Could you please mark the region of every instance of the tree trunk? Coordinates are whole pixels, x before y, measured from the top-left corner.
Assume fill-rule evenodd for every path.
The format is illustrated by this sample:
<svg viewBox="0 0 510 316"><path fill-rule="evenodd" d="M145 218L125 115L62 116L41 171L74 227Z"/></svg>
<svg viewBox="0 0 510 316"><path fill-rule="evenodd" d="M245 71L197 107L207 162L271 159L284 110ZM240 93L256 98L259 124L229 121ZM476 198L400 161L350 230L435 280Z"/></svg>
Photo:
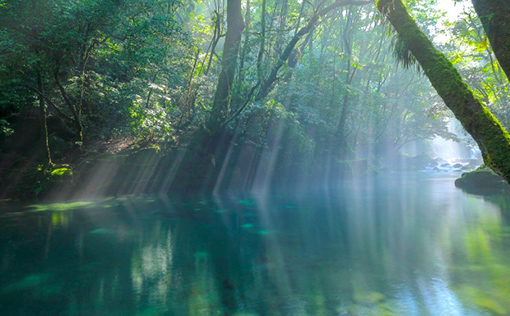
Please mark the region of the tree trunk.
<svg viewBox="0 0 510 316"><path fill-rule="evenodd" d="M55 81L61 93L61 95L66 105L68 106L72 113L74 120L76 131L77 137L78 135L80 145L84 144L83 143L83 127L81 121L81 109L77 109L69 97L62 84L59 79L59 71L60 67L57 61L57 66L54 72L54 77Z"/></svg>
<svg viewBox="0 0 510 316"><path fill-rule="evenodd" d="M228 159L227 155L233 136L224 128L224 124L228 118L229 109L232 96L232 92L237 66L238 56L242 34L244 26L241 10L241 0L228 0L227 5L227 29L223 52L221 69L215 94L211 112L205 123L205 126L201 127L194 136L189 147L192 156L190 160L190 170L193 170L194 174L191 178L190 184L194 187L201 187L205 189L214 188L217 184L221 169L224 163L228 164ZM186 168L180 168L186 173Z"/></svg>
<svg viewBox="0 0 510 316"><path fill-rule="evenodd" d="M434 87L445 103L447 107L451 109L455 116L462 124L468 133L473 137L480 147L485 163L509 182L510 178L510 137L508 133L486 107L482 105L463 81L459 73L441 52L437 51L432 42L428 39L409 15L401 0L378 0L377 9L386 16L401 38L407 45Z"/></svg>
<svg viewBox="0 0 510 316"><path fill-rule="evenodd" d="M473 5L477 14L480 19L493 49L494 53L506 75L510 78L510 0L472 0Z"/></svg>
<svg viewBox="0 0 510 316"><path fill-rule="evenodd" d="M44 90L43 89L41 74L40 71L37 75L37 80L38 88L41 93L38 98L39 104L40 123L41 135L41 140L43 148L44 156L44 163L43 161L44 166L51 166L52 164L51 155L49 145L48 131L47 127L46 114L45 102L44 98L42 94Z"/></svg>
<svg viewBox="0 0 510 316"><path fill-rule="evenodd" d="M214 134L221 126L224 121L226 120L231 97L231 91L233 86L237 65L238 54L243 30L244 26L241 9L241 0L228 0L227 5L227 30L223 52L222 67L219 77L213 103L211 116L208 120L206 126L209 131Z"/></svg>

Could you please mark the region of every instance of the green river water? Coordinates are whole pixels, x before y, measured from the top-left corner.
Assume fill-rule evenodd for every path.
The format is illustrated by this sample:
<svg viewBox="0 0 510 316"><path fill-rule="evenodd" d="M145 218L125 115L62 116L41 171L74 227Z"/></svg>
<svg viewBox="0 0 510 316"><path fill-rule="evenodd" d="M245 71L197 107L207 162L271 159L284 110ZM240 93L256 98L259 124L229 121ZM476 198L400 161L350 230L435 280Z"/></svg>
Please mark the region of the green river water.
<svg viewBox="0 0 510 316"><path fill-rule="evenodd" d="M224 195L150 196L108 198L93 201L15 206L4 203L0 215L0 315L341 315L510 315L510 198L501 196L481 197L467 194L453 186L456 175L416 173L401 175L395 174L345 181L334 188L305 190L290 194L233 192Z"/></svg>

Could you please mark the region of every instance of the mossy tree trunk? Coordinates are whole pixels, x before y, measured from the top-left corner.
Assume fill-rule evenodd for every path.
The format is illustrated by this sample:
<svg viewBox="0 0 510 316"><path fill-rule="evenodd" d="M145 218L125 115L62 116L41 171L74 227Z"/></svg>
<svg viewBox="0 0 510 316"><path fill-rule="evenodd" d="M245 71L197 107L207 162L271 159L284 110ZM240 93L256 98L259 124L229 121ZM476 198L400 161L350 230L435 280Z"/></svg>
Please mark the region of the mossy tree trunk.
<svg viewBox="0 0 510 316"><path fill-rule="evenodd" d="M401 0L378 0L377 5L378 10L385 15L421 66L431 83L443 100L466 130L477 142L482 152L484 162L508 182L510 178L510 136L490 111L475 97L458 72L443 54L436 49L433 44L420 29L408 13Z"/></svg>
<svg viewBox="0 0 510 316"><path fill-rule="evenodd" d="M473 5L481 21L486 34L490 42L496 57L503 70L510 79L510 0L472 0Z"/></svg>

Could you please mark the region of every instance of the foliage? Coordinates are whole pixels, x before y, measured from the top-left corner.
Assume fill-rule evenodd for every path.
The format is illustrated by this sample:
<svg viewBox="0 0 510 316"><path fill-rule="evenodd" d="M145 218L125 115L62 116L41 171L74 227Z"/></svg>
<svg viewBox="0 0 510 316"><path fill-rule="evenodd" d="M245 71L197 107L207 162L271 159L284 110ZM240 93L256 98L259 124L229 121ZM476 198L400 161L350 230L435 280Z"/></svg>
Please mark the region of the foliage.
<svg viewBox="0 0 510 316"><path fill-rule="evenodd" d="M58 117L75 132L75 143L82 129L85 144L125 136L145 139L152 142L167 141L194 152L193 137L205 138L211 118L232 137L227 141L236 144L234 158L247 153L260 164L274 161L273 168L280 172L294 168L310 173L323 168L325 161L341 162L362 159L374 165L393 158L404 144L440 137L454 139L446 127L448 112L425 78L411 71L399 67L392 54L399 55L406 65L413 64L413 57L401 39L388 37L388 25L383 22L373 5L357 5L358 1L326 11L336 1L242 1L243 31L233 77L228 79L227 108L220 111L214 107L214 100L223 67L225 36L229 29L227 5L216 1L135 0L33 1L14 0L2 2L0 28L0 137L16 132L15 117L38 117L35 107L39 97L43 96L50 117ZM508 84L487 44L480 23L472 12L466 12L464 20L446 23L450 41L441 43L459 69L477 89L478 96L486 100L505 124L510 124L508 110ZM432 9L437 1L412 0L406 3L425 33L432 36L441 33L436 23L443 20L445 14ZM210 155L197 155L205 161L192 161L189 165L209 165Z"/></svg>
<svg viewBox="0 0 510 316"><path fill-rule="evenodd" d="M92 1L38 1L36 9L28 1L10 1L0 9L4 18L0 28L3 61L0 75L2 87L7 87L0 97L0 104L7 117L25 109L23 105L32 103L37 96L42 94L51 106L49 110L51 114L64 117L69 125L83 124L87 134L93 138L102 136L111 137L118 131L127 130L131 117L130 107L134 106L138 95L150 102L150 95L155 81L170 88L181 85L187 65L186 55L189 42L176 22L174 16L178 3L170 1L130 1L96 0ZM35 73L41 73L44 91L37 86ZM163 96L154 96L157 104Z"/></svg>

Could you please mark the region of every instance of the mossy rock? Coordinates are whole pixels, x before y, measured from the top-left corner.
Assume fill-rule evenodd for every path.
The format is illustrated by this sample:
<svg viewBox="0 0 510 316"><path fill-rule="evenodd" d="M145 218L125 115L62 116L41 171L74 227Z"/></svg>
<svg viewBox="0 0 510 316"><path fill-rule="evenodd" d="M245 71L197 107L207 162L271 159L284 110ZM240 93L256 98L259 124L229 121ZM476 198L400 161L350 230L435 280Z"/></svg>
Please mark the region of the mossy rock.
<svg viewBox="0 0 510 316"><path fill-rule="evenodd" d="M455 181L455 185L469 193L474 194L484 195L503 194L510 194L510 185L501 177L489 168L483 165L477 169L473 172L463 173L461 177Z"/></svg>
<svg viewBox="0 0 510 316"><path fill-rule="evenodd" d="M39 167L35 173L34 178L34 182L32 185L32 190L35 196L39 197L39 198L47 196L49 193L53 193L57 192L61 193L70 192L75 183L76 173L68 166L62 166L44 170L41 166Z"/></svg>

